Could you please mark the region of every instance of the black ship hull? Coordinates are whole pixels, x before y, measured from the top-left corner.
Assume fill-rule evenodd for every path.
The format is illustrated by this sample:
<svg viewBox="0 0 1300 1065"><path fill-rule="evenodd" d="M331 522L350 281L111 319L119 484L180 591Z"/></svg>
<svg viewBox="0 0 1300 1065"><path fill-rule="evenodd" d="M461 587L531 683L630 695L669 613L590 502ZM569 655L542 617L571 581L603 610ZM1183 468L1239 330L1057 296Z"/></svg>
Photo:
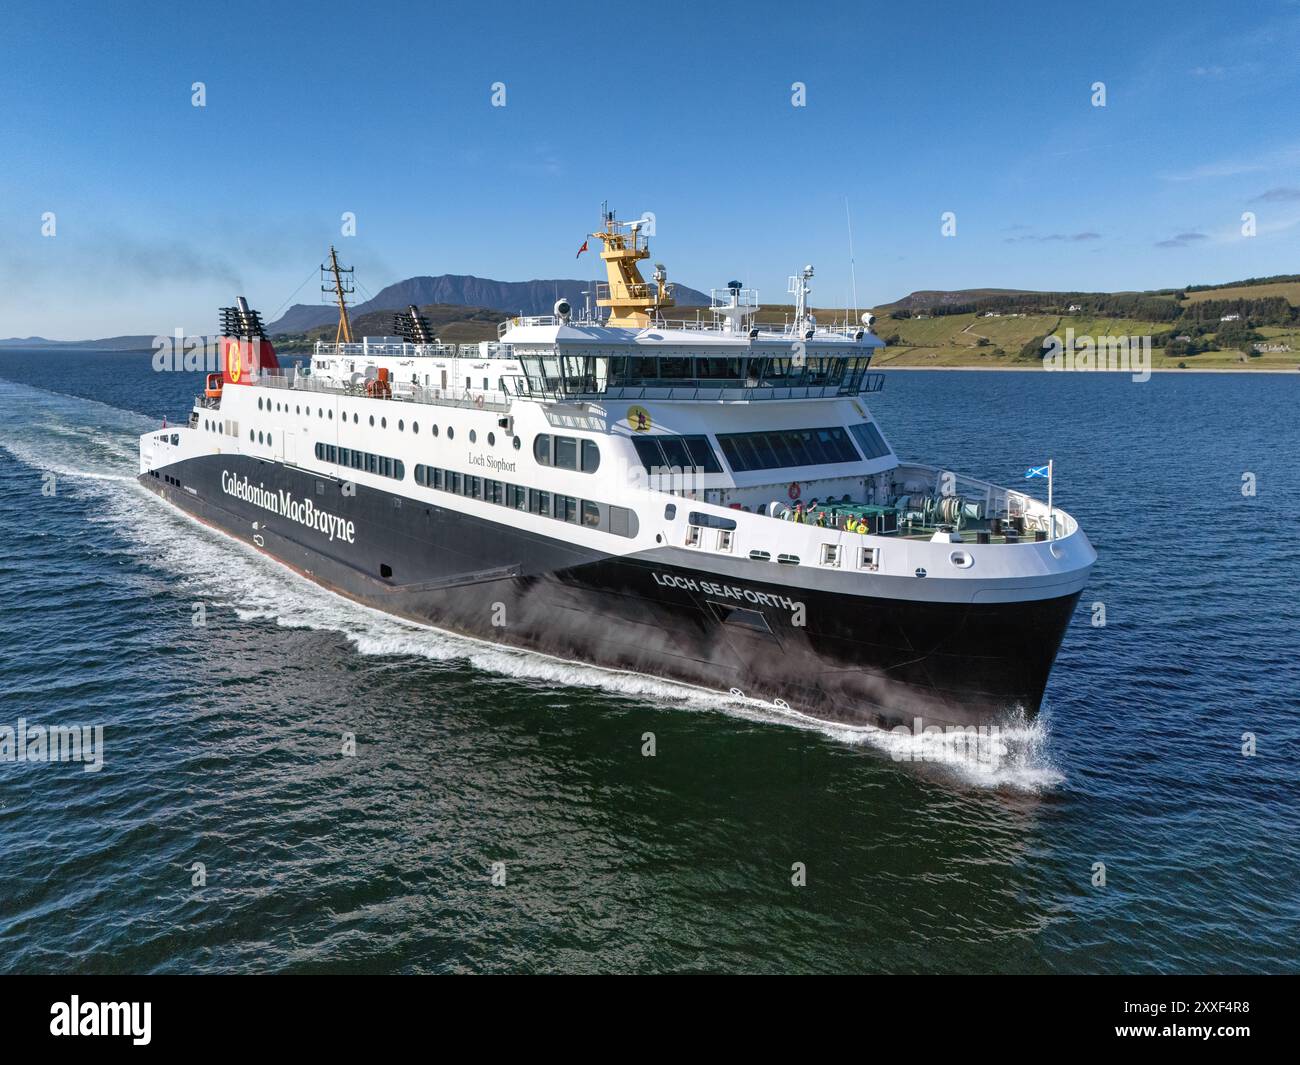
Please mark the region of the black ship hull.
<svg viewBox="0 0 1300 1065"><path fill-rule="evenodd" d="M580 662L657 676L772 702L782 700L795 712L836 723L892 727L985 725L1036 712L1079 593L1035 601L973 604L916 601L799 589L753 579L709 581L705 575L648 557L607 555L511 526L509 510L497 522L359 485L349 485L283 464L232 455L188 459L141 475L141 483L200 520L256 547L323 586L382 611L447 630ZM266 508L227 489L244 479L274 496L317 501L305 517L331 515L316 525Z"/></svg>

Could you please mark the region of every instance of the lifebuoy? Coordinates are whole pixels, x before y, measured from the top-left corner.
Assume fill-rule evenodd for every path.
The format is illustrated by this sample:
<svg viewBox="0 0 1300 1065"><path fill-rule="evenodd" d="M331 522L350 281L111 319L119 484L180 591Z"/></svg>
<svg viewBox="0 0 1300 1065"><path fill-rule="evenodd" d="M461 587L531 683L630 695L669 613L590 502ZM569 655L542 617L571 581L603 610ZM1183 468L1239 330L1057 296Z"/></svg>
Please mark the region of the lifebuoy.
<svg viewBox="0 0 1300 1065"><path fill-rule="evenodd" d="M474 400L475 408L482 409L484 405L484 400L482 395L477 395Z"/></svg>
<svg viewBox="0 0 1300 1065"><path fill-rule="evenodd" d="M801 488L799 482L792 482L789 486L788 491L788 495L791 500L797 500L801 494Z"/></svg>

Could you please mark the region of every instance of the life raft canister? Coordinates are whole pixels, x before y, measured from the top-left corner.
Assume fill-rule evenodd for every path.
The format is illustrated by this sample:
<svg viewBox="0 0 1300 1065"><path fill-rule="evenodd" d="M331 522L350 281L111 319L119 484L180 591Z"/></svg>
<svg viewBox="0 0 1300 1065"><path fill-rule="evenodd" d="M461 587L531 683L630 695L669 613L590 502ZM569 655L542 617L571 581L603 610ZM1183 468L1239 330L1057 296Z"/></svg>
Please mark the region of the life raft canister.
<svg viewBox="0 0 1300 1065"><path fill-rule="evenodd" d="M791 500L797 500L801 494L801 488L798 481L790 483L788 490L788 495Z"/></svg>

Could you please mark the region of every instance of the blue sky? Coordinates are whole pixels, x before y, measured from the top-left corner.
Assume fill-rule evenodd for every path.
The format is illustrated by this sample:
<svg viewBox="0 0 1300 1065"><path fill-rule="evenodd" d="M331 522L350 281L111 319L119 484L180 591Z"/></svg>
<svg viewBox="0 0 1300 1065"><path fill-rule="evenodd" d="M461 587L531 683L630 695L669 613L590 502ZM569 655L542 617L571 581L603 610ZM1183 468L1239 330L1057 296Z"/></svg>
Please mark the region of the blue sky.
<svg viewBox="0 0 1300 1065"><path fill-rule="evenodd" d="M771 302L785 302L785 277L807 261L818 267L813 301L826 306L851 300L845 199L852 217L859 305L888 301L915 289L977 286L1105 290L1160 287L1300 271L1300 131L1296 127L1300 3L1024 3L951 9L945 4L397 4L41 4L9 2L0 63L0 336L80 337L215 329L215 310L240 291L269 317L284 303L319 300L317 265L333 240L368 293L413 274L468 273L506 280L591 275L599 260L573 257L606 198L622 217L655 214L654 252L675 279L704 290L738 277ZM356 213L357 235L340 236L342 212ZM941 236L941 215L956 213L957 236ZM506 107L491 107L492 83L506 84ZM194 81L206 83L206 107L191 106ZM1257 236L1241 235L1244 211L1256 213ZM792 83L806 84L806 107L792 107ZM56 236L41 236L42 213L55 212ZM1105 82L1106 107L1092 106L1093 82Z"/></svg>

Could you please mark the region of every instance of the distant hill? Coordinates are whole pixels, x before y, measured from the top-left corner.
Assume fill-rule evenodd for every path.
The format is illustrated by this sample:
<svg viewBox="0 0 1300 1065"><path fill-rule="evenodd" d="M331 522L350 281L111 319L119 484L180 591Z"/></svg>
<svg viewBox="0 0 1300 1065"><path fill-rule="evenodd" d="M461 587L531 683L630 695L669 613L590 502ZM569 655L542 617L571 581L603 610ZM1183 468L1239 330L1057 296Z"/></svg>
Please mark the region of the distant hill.
<svg viewBox="0 0 1300 1065"><path fill-rule="evenodd" d="M122 336L74 341L59 341L38 337L0 339L0 348L29 348L34 349L91 348L99 350L128 351L153 350L155 337L151 335L128 335Z"/></svg>
<svg viewBox="0 0 1300 1065"><path fill-rule="evenodd" d="M422 307L444 305L494 309L508 315L549 315L557 298L567 298L576 309L584 305L583 291L594 288L592 280L550 279L515 282L505 282L465 275L416 276L387 286L372 299L356 305L352 314L364 315L370 312L400 310L411 304ZM301 333L337 320L337 309L327 304L295 304L267 328L268 334ZM705 294L683 285L675 285L674 293L677 304L684 307L708 306L710 301Z"/></svg>
<svg viewBox="0 0 1300 1065"><path fill-rule="evenodd" d="M1027 295L1031 290L986 288L957 290L918 290L892 303L880 306L879 310L922 310L931 308L970 304L976 301L1004 296Z"/></svg>
<svg viewBox="0 0 1300 1065"><path fill-rule="evenodd" d="M419 305L420 312L427 320L441 342L462 344L497 339L497 325L508 317L504 312L482 307L468 307L444 304ZM383 310L349 315L354 337L393 335L393 310ZM336 335L337 318L336 313L327 324L312 327L301 334L276 334L277 349L286 350L309 348L318 340L333 341Z"/></svg>

